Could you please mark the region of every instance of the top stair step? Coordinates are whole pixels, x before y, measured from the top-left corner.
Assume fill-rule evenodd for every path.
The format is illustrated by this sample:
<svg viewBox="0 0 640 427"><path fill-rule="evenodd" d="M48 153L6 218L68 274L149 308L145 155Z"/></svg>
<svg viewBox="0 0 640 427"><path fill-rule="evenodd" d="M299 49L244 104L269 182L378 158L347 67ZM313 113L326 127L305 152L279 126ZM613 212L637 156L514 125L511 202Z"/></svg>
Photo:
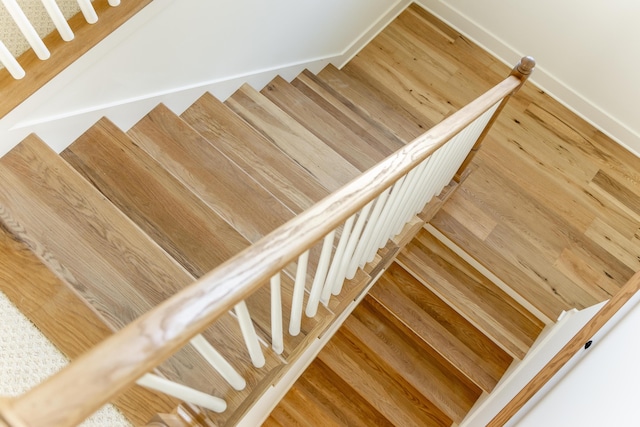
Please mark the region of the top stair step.
<svg viewBox="0 0 640 427"><path fill-rule="evenodd" d="M293 86L312 100L322 109L349 128L353 130L378 151L386 157L404 146L404 142L400 139L389 129L382 124L371 120L357 112L355 108L341 95L309 71L305 70L292 81Z"/></svg>
<svg viewBox="0 0 640 427"><path fill-rule="evenodd" d="M538 319L497 286L450 250L423 228L401 253L396 261L475 326L492 339L513 357L521 360L544 327L544 323Z"/></svg>
<svg viewBox="0 0 640 427"><path fill-rule="evenodd" d="M406 143L410 142L429 129L429 123L422 124L422 119L416 118L414 114L407 111L401 106L399 101L393 98L374 83L365 80L366 76L358 74L357 70L348 71L336 69L333 65L329 65L320 72L317 77L327 87L345 104L368 121L372 123L380 123L390 130L398 138Z"/></svg>

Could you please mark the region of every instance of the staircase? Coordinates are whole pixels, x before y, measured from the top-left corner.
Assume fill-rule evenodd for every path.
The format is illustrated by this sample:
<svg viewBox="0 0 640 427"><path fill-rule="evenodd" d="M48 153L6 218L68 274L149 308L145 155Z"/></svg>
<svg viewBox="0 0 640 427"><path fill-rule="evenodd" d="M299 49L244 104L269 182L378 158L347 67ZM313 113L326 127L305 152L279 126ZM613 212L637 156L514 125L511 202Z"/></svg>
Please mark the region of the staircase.
<svg viewBox="0 0 640 427"><path fill-rule="evenodd" d="M416 77L415 61L428 55L414 24L433 28L432 18L413 5L342 71L329 66L317 76L305 71L290 83L278 77L259 92L245 85L223 103L207 93L179 116L161 104L125 133L104 117L59 155L33 134L0 160L0 252L5 253L2 279L12 286L5 292L68 357L74 358L386 157L457 108ZM311 341L323 335L334 318L400 253L372 290L267 421L266 425L306 425L312 412L321 425L445 425L458 424L483 392L490 392L512 361L522 358L542 328L542 323L420 227L447 198L436 199L400 240L383 249L377 258L345 285L345 291L313 318L303 317L300 335L287 341L280 355L263 344L270 342L269 287L264 287L247 299L247 305L264 352L264 360L247 351L235 308L201 335L240 371L248 386L237 392L190 344L157 369L158 375L227 400L228 409L221 413L190 407L203 425L233 425L301 354ZM171 413L180 403L173 398L136 386L114 402L135 425L144 425L157 413ZM284 324L291 312L295 270L282 277ZM445 59L433 72L448 73ZM404 38L406 50L397 43Z"/></svg>
<svg viewBox="0 0 640 427"><path fill-rule="evenodd" d="M521 360L540 332L544 324L423 228L403 250L311 365L272 413L264 426L279 426L308 425L308 419L323 420L316 425L330 426L381 425L449 426L460 423L483 393L491 392L512 362Z"/></svg>

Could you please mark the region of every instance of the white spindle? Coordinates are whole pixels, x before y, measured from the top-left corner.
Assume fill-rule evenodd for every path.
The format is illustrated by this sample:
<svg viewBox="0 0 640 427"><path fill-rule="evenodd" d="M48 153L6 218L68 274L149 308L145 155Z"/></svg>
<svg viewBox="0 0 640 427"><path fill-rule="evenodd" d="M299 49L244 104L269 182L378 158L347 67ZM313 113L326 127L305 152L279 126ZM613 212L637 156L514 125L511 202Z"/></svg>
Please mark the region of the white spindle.
<svg viewBox="0 0 640 427"><path fill-rule="evenodd" d="M377 227L379 224L380 215L388 197L390 192L390 188L388 188L378 196L374 209L369 219L366 227L355 251L346 273L346 278L350 280L354 277L357 271L358 267L363 267L365 263L365 250L369 245Z"/></svg>
<svg viewBox="0 0 640 427"><path fill-rule="evenodd" d="M299 256L295 281L294 290L292 298L292 305L289 332L291 336L296 336L300 333L301 327L302 313L303 309L307 269L309 254L309 249Z"/></svg>
<svg viewBox="0 0 640 427"><path fill-rule="evenodd" d="M281 285L281 277L279 272L270 279L271 299L271 318L272 340L272 348L277 354L281 354L284 350L284 336L283 331L282 308Z"/></svg>
<svg viewBox="0 0 640 427"><path fill-rule="evenodd" d="M15 58L11 53L6 47L4 43L0 40L0 61L9 72L14 79L21 79L25 76L25 72L23 68L19 64Z"/></svg>
<svg viewBox="0 0 640 427"><path fill-rule="evenodd" d="M389 231L379 243L378 241L378 249L386 245L387 241L398 233L398 224L400 220L400 216L404 210L409 195L413 190L418 171L414 168L407 175L394 206L393 205L388 220L388 226L384 227Z"/></svg>
<svg viewBox="0 0 640 427"><path fill-rule="evenodd" d="M369 212L375 200L374 199L362 208L355 226L352 231L343 256L340 265L337 276L336 276L332 293L335 295L339 295L342 289L344 283L347 270L353 256L356 246L360 239L362 231L367 220Z"/></svg>
<svg viewBox="0 0 640 427"><path fill-rule="evenodd" d="M108 0L108 4L113 7L119 6L121 2L119 1L121 0Z"/></svg>
<svg viewBox="0 0 640 427"><path fill-rule="evenodd" d="M355 213L345 222L340 239L333 258L323 289L321 296L321 302L326 306L328 304L340 266L341 261L344 254L356 215Z"/></svg>
<svg viewBox="0 0 640 427"><path fill-rule="evenodd" d="M65 41L70 41L74 39L74 35L68 23L57 4L54 0L41 0L46 10L55 26L61 37Z"/></svg>
<svg viewBox="0 0 640 427"><path fill-rule="evenodd" d="M393 237L401 232L406 223L412 218L413 214L411 211L413 203L416 197L422 190L419 185L422 176L429 162L424 161L411 171L409 175L409 182L407 185L407 189L399 203L399 208L397 212L396 222L392 228L392 232L390 237Z"/></svg>
<svg viewBox="0 0 640 427"><path fill-rule="evenodd" d="M205 359L234 389L239 391L244 389L246 386L246 381L220 353L201 335L197 335L189 341L192 345Z"/></svg>
<svg viewBox="0 0 640 427"><path fill-rule="evenodd" d="M145 374L135 382L139 385L163 393L176 398L182 401L197 405L218 413L224 412L227 408L227 404L224 400L207 394L183 385L152 374Z"/></svg>
<svg viewBox="0 0 640 427"><path fill-rule="evenodd" d="M235 312L238 318L240 327L251 359L253 364L256 368L262 368L266 363L264 355L260 346L260 343L257 335L247 307L245 302L243 301L235 305Z"/></svg>
<svg viewBox="0 0 640 427"><path fill-rule="evenodd" d="M85 19L89 24L93 24L98 21L98 17L96 12L92 5L90 0L77 0L77 2L83 15Z"/></svg>
<svg viewBox="0 0 640 427"><path fill-rule="evenodd" d="M3 3L7 11L11 16L16 24L39 59L44 60L48 59L50 57L50 53L32 25L18 4L15 0L2 0Z"/></svg>
<svg viewBox="0 0 640 427"><path fill-rule="evenodd" d="M308 250L298 257L298 267L296 270L296 281L293 287L293 296L291 302L291 317L289 320L289 335L296 337L300 332L300 328L302 324L302 308L304 305L304 290L307 279L307 266L309 263L309 252Z"/></svg>
<svg viewBox="0 0 640 427"><path fill-rule="evenodd" d="M379 220L379 225L374 233L371 242L365 250L366 255L365 262L372 262L379 247L379 243L387 233L387 228L388 219L392 211L404 182L406 175L398 180L392 187L390 195L384 207Z"/></svg>
<svg viewBox="0 0 640 427"><path fill-rule="evenodd" d="M309 317L314 317L317 313L317 311L328 270L336 231L334 228L324 239L320 257L314 278L306 310L306 315Z"/></svg>

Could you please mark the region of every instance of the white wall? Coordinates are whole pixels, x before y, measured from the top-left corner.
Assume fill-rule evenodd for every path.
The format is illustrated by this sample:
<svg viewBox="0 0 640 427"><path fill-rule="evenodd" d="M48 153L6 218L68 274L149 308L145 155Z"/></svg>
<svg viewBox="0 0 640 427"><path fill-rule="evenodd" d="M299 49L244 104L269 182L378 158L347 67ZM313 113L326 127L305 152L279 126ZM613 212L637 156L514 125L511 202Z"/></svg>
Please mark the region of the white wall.
<svg viewBox="0 0 640 427"><path fill-rule="evenodd" d="M174 111L180 112L207 89L222 99L245 81L258 85L267 83L277 72L290 79L307 66L316 70L330 62L340 65L408 4L408 0L184 0L155 0L149 6L46 86L37 94L0 122L0 156L27 134L34 131L57 150L62 149L99 117L106 115L125 128L131 125L158 102L166 102Z"/></svg>
<svg viewBox="0 0 640 427"><path fill-rule="evenodd" d="M640 16L640 2L633 0L604 1L598 0L538 0L534 1L474 0L419 0L417 2L480 44L506 63L513 64L523 55L533 55L539 64L532 78L535 83L635 153L640 153L640 109L637 105L640 93L638 44L640 40L640 27L637 23Z"/></svg>

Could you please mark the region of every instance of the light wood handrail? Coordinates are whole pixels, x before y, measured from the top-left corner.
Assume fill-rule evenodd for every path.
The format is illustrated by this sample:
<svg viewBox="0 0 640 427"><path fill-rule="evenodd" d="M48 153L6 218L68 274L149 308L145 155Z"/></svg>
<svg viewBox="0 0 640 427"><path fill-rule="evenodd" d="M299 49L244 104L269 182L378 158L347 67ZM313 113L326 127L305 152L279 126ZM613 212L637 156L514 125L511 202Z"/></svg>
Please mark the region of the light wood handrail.
<svg viewBox="0 0 640 427"><path fill-rule="evenodd" d="M432 154L464 128L523 84L524 79L512 74L487 92L360 176L266 236L127 326L30 391L6 403L12 415L29 426L63 427L77 424L141 376L161 363L231 308L268 282L270 278L385 190Z"/></svg>
<svg viewBox="0 0 640 427"><path fill-rule="evenodd" d="M27 75L22 79L17 80L12 77L7 69L0 69L0 119L6 115L72 63L106 37L153 0L140 0L123 2L117 7L110 7L107 0L94 0L93 5L99 17L99 21L94 24L88 24L81 12L73 16L68 22L75 36L74 40L70 42L64 42L57 31L53 31L42 40L51 52L51 58L43 61L38 58L31 48L19 57L18 61L25 70Z"/></svg>
<svg viewBox="0 0 640 427"><path fill-rule="evenodd" d="M527 384L489 423L488 427L498 427L504 425L555 375L578 352L583 349L585 345L640 289L640 272L637 272L595 315L590 321L585 324L582 328Z"/></svg>

